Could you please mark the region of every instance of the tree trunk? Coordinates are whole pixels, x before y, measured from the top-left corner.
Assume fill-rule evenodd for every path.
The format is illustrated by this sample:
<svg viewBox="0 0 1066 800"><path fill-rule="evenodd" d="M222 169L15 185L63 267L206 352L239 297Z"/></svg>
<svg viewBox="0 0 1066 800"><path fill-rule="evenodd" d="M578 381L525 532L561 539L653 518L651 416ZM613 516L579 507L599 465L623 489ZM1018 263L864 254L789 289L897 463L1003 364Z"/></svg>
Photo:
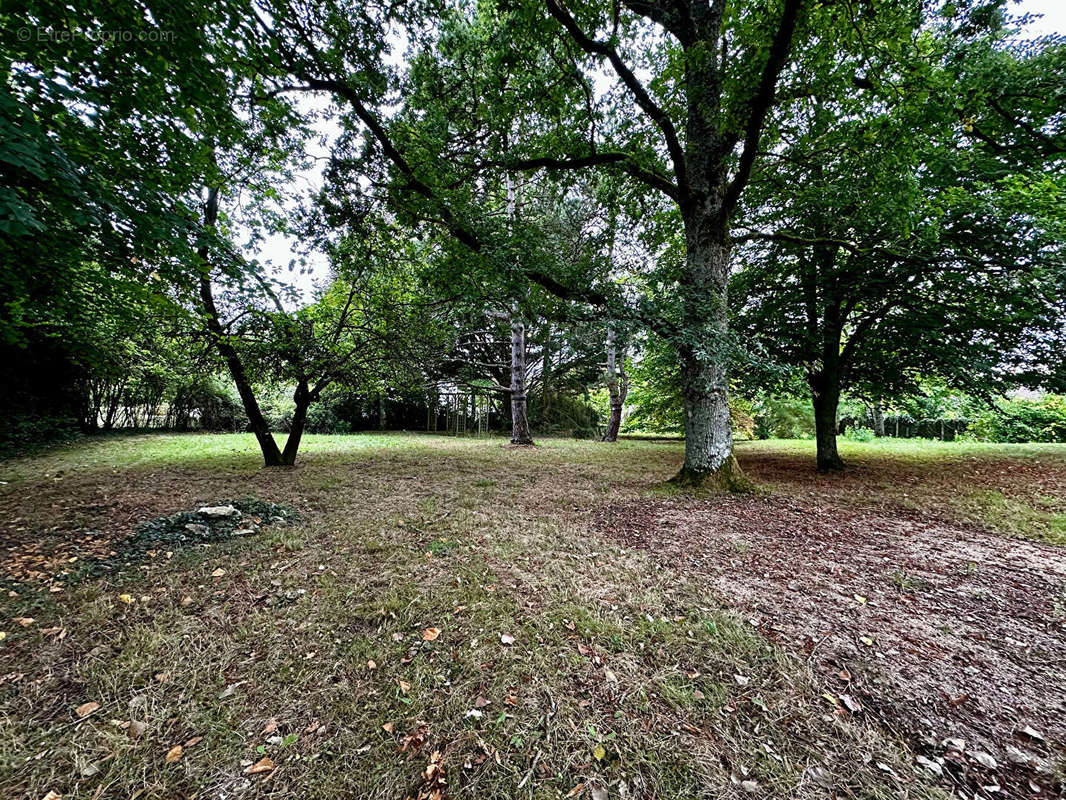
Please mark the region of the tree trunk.
<svg viewBox="0 0 1066 800"><path fill-rule="evenodd" d="M238 354L228 340L222 327L213 295L210 278L209 251L205 243L198 250L202 270L199 281L200 296L205 310L207 326L219 352L227 364L248 417L250 426L260 446L265 466L279 466L283 464L282 455L274 440L256 399L251 385ZM218 203L218 189L212 188L208 193L204 217L205 228L213 227L217 223Z"/></svg>
<svg viewBox="0 0 1066 800"><path fill-rule="evenodd" d="M875 436L880 437L885 437L885 423L883 410L880 403L875 403L872 408L873 428Z"/></svg>
<svg viewBox="0 0 1066 800"><path fill-rule="evenodd" d="M307 413L309 406L314 399L308 389L306 382L300 382L297 386L294 395L295 406L292 420L281 459L282 466L294 466L306 423Z"/></svg>
<svg viewBox="0 0 1066 800"><path fill-rule="evenodd" d="M511 382L510 387L512 419L512 444L532 445L533 441L530 433L527 415L525 342L525 324L514 310L511 319Z"/></svg>
<svg viewBox="0 0 1066 800"><path fill-rule="evenodd" d="M605 381L608 390L610 401L610 410L608 424L603 438L603 442L616 442L619 431L624 403L624 397L620 389L618 371L616 365L617 358L616 345L616 335L614 329L609 329L607 337L607 367Z"/></svg>
<svg viewBox="0 0 1066 800"><path fill-rule="evenodd" d="M727 309L730 248L727 234L713 219L713 214L705 211L686 220L686 278L689 285L683 308L683 336L675 343L679 351L684 405L685 455L684 465L672 482L679 485L703 487L732 492L748 491L753 488L734 458L728 395L728 372L729 354Z"/></svg>
<svg viewBox="0 0 1066 800"><path fill-rule="evenodd" d="M833 372L820 372L812 378L811 383L816 432L817 468L819 472L838 471L844 469L844 464L838 453L837 446L837 415L840 393L838 376Z"/></svg>
<svg viewBox="0 0 1066 800"><path fill-rule="evenodd" d="M378 430L384 430L386 426L386 415L383 397L383 393L379 393L377 397L378 413Z"/></svg>

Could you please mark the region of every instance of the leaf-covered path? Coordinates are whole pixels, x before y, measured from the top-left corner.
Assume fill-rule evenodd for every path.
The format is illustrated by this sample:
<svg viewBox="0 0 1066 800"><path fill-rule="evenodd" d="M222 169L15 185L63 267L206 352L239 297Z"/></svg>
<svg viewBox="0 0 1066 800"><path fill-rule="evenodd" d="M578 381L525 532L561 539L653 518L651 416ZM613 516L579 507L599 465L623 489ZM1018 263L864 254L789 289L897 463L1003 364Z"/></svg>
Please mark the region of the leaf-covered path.
<svg viewBox="0 0 1066 800"><path fill-rule="evenodd" d="M651 550L660 564L685 574L687 580L707 583L716 595L737 608L770 640L779 642L811 662L825 689L825 699L843 714L868 715L905 736L927 769L947 782L972 788L999 786L998 796L1031 796L1034 784L1045 792L1058 792L1055 763L1066 735L1066 550L1056 546L1008 539L973 526L930 521L915 512L852 508L773 497L769 498L723 498L702 502L633 502L607 507L599 516L596 528L624 546Z"/></svg>

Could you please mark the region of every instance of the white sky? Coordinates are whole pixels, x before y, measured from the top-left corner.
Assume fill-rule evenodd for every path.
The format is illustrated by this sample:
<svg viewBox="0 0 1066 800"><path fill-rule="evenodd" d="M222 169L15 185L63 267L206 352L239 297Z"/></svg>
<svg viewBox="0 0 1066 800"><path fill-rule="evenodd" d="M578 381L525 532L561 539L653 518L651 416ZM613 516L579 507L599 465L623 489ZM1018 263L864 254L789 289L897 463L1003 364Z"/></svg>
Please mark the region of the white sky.
<svg viewBox="0 0 1066 800"><path fill-rule="evenodd" d="M313 253L305 257L310 269L308 273L288 272L287 266L290 262L301 258L300 248L297 242L287 237L275 236L268 238L259 248L250 255L279 269L279 278L297 288L305 299L309 299L315 283L327 279L327 263L322 255ZM1027 27L1025 33L1033 37L1055 34L1066 34L1066 0L1019 0L1011 7L1014 14L1038 14L1043 16ZM313 187L321 186L321 172L304 174L304 182ZM315 146L315 156L327 156L328 150ZM325 161L319 160L320 166L325 166Z"/></svg>

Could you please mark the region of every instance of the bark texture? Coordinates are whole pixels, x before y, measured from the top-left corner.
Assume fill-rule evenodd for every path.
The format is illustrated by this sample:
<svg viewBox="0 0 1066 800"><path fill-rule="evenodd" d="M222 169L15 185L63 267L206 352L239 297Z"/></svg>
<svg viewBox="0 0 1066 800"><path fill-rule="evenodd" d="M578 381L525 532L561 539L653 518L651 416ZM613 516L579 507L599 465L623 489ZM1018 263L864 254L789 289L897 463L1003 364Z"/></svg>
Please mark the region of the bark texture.
<svg viewBox="0 0 1066 800"><path fill-rule="evenodd" d="M880 437L885 437L885 423L883 409L880 403L875 403L872 410L873 424L873 428L875 436Z"/></svg>
<svg viewBox="0 0 1066 800"><path fill-rule="evenodd" d="M525 341L525 324L515 312L511 319L511 382L510 386L512 421L512 434L511 443L519 445L533 445L533 440L530 433L527 410Z"/></svg>
<svg viewBox="0 0 1066 800"><path fill-rule="evenodd" d="M819 472L837 471L844 469L844 464L838 453L837 446L837 416L839 401L839 382L835 375L820 373L812 382L812 397L816 430L817 468Z"/></svg>
<svg viewBox="0 0 1066 800"><path fill-rule="evenodd" d="M684 309L686 329L698 333L699 346L680 344L682 389L685 409L685 462L674 482L681 485L707 485L712 488L730 491L744 491L751 486L733 457L733 443L728 398L728 345L727 290L730 250L725 232L708 214L701 214L686 224L689 290Z"/></svg>
<svg viewBox="0 0 1066 800"><path fill-rule="evenodd" d="M624 349L620 360L618 357L616 343L616 335L613 329L608 331L607 343L607 367L605 381L609 393L610 411L605 433L603 437L603 442L615 442L618 436L628 388L628 384L624 368Z"/></svg>

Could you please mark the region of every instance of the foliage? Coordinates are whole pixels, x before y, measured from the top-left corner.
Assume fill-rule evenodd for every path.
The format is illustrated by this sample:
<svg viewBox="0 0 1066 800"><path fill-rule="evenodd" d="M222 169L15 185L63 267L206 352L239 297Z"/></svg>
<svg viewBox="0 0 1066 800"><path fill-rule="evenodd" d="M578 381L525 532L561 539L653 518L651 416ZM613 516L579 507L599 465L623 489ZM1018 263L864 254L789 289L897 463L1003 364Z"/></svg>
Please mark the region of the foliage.
<svg viewBox="0 0 1066 800"><path fill-rule="evenodd" d="M875 436L874 432L872 429L864 427L850 428L846 433L845 436L848 440L858 442L869 442L874 440Z"/></svg>
<svg viewBox="0 0 1066 800"><path fill-rule="evenodd" d="M1046 395L1038 399L1014 399L998 402L992 409L987 409L972 421L969 432L980 441L1015 443L1042 442L1066 443L1066 395Z"/></svg>
<svg viewBox="0 0 1066 800"><path fill-rule="evenodd" d="M40 449L76 439L79 434L77 419L41 415L37 414L29 415L12 413L0 415L0 458L31 453Z"/></svg>
<svg viewBox="0 0 1066 800"><path fill-rule="evenodd" d="M538 421L537 431L547 435L568 436L579 439L590 439L600 436L606 420L606 414L601 411L601 403L590 402L590 398L583 398L552 392L547 398L543 393L531 395L529 403L529 417Z"/></svg>
<svg viewBox="0 0 1066 800"><path fill-rule="evenodd" d="M799 399L766 397L754 403L754 437L760 439L803 439L813 437L815 432L814 414L810 403Z"/></svg>

